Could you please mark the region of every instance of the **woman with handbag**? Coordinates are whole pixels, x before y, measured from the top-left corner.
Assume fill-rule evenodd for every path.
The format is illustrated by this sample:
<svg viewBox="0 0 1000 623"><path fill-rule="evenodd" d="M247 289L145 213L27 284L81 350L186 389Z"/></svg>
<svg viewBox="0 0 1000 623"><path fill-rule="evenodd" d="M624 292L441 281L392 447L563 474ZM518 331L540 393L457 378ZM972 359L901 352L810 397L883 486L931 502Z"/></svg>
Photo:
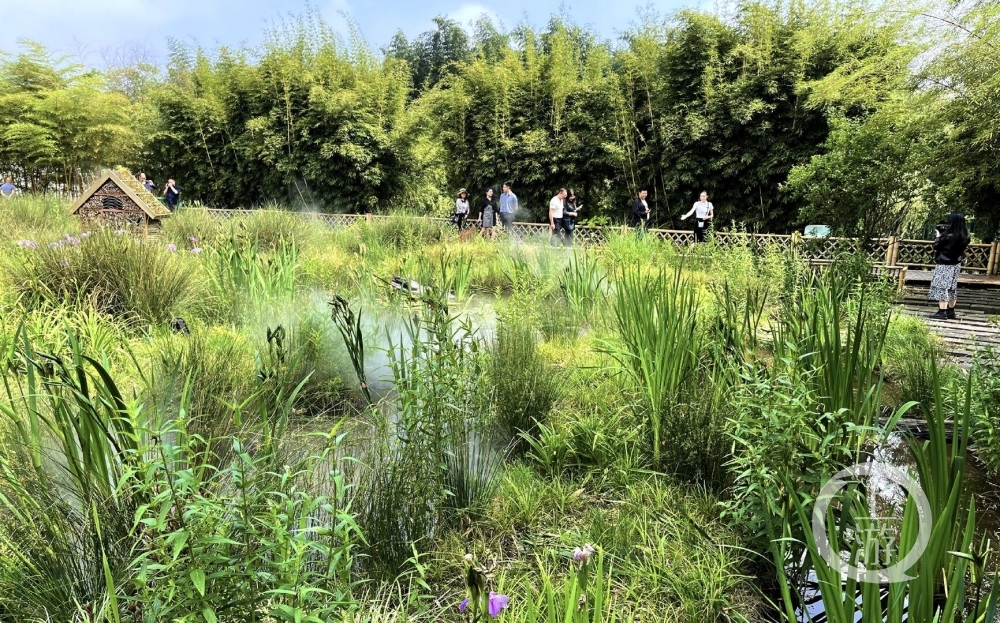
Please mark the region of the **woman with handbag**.
<svg viewBox="0 0 1000 623"><path fill-rule="evenodd" d="M955 308L957 301L957 290L962 261L970 242L970 238L965 217L960 213L953 213L948 215L943 225L938 226L934 246L936 267L929 290L928 299L937 301L939 309L932 317L934 319L947 320L956 319Z"/></svg>

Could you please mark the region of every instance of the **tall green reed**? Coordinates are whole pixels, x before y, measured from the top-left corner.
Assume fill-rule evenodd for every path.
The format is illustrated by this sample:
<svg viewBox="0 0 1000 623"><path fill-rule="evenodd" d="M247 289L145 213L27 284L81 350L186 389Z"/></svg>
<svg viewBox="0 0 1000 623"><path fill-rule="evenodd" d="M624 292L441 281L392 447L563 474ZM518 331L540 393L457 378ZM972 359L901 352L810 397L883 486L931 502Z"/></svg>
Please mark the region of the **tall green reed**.
<svg viewBox="0 0 1000 623"><path fill-rule="evenodd" d="M570 308L574 311L581 321L585 321L590 315L596 304L602 299L606 278L595 258L585 251L574 251L573 256L559 276L559 287Z"/></svg>
<svg viewBox="0 0 1000 623"><path fill-rule="evenodd" d="M625 267L617 273L614 281L615 295L612 303L619 341L605 342L604 348L633 380L644 400L651 434L654 465L660 467L665 420L674 415L679 393L685 383L692 382L698 365L699 335L696 329L698 306L696 289L679 267L670 272L664 269L648 272L640 267Z"/></svg>
<svg viewBox="0 0 1000 623"><path fill-rule="evenodd" d="M17 339L8 341L0 363L5 397L0 403L0 430L7 433L0 454L0 548L17 562L14 572L0 574L0 611L17 620L40 620L49 616L70 621L80 608L96 608L113 588L108 581L126 566L129 553L125 538L136 505L140 501L118 486L130 469L140 440L137 425L139 409L124 398L105 363L87 355L71 332L68 339L72 353L67 357L38 353L22 326Z"/></svg>

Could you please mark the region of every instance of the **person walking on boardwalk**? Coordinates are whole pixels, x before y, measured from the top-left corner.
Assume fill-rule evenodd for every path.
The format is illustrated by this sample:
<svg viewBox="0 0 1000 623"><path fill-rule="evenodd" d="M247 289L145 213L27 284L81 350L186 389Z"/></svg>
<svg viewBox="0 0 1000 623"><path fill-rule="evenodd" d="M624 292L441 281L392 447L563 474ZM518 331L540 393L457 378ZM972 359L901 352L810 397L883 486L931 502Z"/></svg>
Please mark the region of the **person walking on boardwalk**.
<svg viewBox="0 0 1000 623"><path fill-rule="evenodd" d="M689 216L695 215L696 221L694 231L695 242L704 242L706 238L706 234L711 221L714 217L714 207L712 203L708 201L708 195L707 191L703 191L700 195L700 200L694 204L691 210L680 218L685 221Z"/></svg>
<svg viewBox="0 0 1000 623"><path fill-rule="evenodd" d="M515 213L519 207L517 196L512 191L512 182L508 181L503 184L502 191L499 200L499 217L504 229L508 234L513 233L513 226L515 217Z"/></svg>
<svg viewBox="0 0 1000 623"><path fill-rule="evenodd" d="M463 187L458 193L458 197L456 201L454 221L457 226L458 232L461 233L466 220L468 218L470 211L470 207L468 199L468 191Z"/></svg>
<svg viewBox="0 0 1000 623"><path fill-rule="evenodd" d="M481 234L487 236L491 239L495 239L495 215L493 199L493 188L488 188L480 202L479 211L479 215L477 221L481 227Z"/></svg>
<svg viewBox="0 0 1000 623"><path fill-rule="evenodd" d="M576 222L582 205L578 203L575 191L570 188L565 204L563 214L563 230L565 233L565 241L566 246L573 246L573 234L576 226Z"/></svg>
<svg viewBox="0 0 1000 623"><path fill-rule="evenodd" d="M938 319L956 319L957 290L962 261L970 242L970 238L965 217L960 213L953 213L948 215L943 225L939 225L936 231L936 239L933 246L935 253L935 268L927 299L937 301L939 309L931 318Z"/></svg>
<svg viewBox="0 0 1000 623"><path fill-rule="evenodd" d="M550 240L553 236L557 236L561 237L561 231L563 227L564 206L564 202L567 196L567 190L563 188L550 200L548 216L549 218Z"/></svg>
<svg viewBox="0 0 1000 623"><path fill-rule="evenodd" d="M648 190L645 186L640 188L636 199L633 201L631 209L631 225L636 228L640 235L647 226L650 215L650 209L647 202Z"/></svg>

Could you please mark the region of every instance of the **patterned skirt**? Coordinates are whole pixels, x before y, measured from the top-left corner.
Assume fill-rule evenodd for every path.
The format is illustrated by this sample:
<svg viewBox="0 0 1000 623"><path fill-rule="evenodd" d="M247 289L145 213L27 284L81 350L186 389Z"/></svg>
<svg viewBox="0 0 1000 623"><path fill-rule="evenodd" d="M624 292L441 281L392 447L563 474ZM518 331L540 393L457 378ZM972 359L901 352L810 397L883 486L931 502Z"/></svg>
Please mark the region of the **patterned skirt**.
<svg viewBox="0 0 1000 623"><path fill-rule="evenodd" d="M958 278L961 271L961 265L939 265L936 266L931 284L929 289L928 300L941 301L949 301L957 299Z"/></svg>
<svg viewBox="0 0 1000 623"><path fill-rule="evenodd" d="M482 228L490 228L495 227L495 218L493 210L485 210L482 215Z"/></svg>

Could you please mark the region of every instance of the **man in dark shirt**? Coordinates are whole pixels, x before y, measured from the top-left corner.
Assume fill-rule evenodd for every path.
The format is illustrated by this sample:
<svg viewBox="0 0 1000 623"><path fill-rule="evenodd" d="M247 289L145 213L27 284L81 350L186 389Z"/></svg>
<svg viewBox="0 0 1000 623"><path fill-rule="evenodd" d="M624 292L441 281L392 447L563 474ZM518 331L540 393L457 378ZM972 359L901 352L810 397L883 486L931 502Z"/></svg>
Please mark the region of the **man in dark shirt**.
<svg viewBox="0 0 1000 623"><path fill-rule="evenodd" d="M176 210L179 200L179 195L181 191L176 185L175 180L169 179L163 193L165 200L166 206L172 211Z"/></svg>
<svg viewBox="0 0 1000 623"><path fill-rule="evenodd" d="M647 226L650 213L650 210L646 199L648 195L648 188L642 187L639 192L637 197L633 202L631 210L631 214L632 226L638 228L640 232Z"/></svg>

